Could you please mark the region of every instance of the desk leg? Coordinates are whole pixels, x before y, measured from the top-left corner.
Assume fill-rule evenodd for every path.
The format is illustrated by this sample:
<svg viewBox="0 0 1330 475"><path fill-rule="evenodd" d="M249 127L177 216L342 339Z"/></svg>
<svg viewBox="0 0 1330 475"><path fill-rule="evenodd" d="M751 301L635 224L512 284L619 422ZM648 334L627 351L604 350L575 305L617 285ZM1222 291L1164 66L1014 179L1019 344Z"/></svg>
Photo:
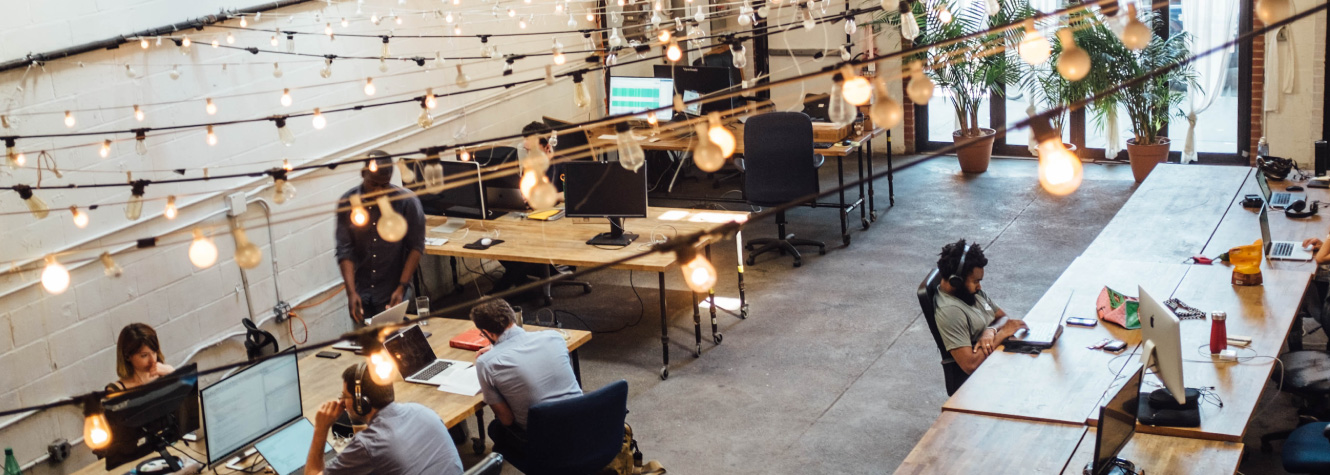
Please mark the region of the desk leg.
<svg viewBox="0 0 1330 475"><path fill-rule="evenodd" d="M746 301L746 296L744 280L744 246L741 231L737 231L735 235L737 263L737 284L739 293L740 307L739 315L741 319L747 319L749 312L749 307ZM720 344L720 336L716 336L716 343Z"/></svg>
<svg viewBox="0 0 1330 475"><path fill-rule="evenodd" d="M662 355L663 364L659 374L662 380L668 379L669 351L668 352L669 343L666 298L665 272L658 272L659 298L659 313L661 329Z"/></svg>
<svg viewBox="0 0 1330 475"><path fill-rule="evenodd" d="M454 285L453 292L454 294L463 292L463 287L460 283L460 280L457 268L457 257L453 256L450 256L450 264L452 276L452 280Z"/></svg>
<svg viewBox="0 0 1330 475"><path fill-rule="evenodd" d="M708 295L711 323L711 332L714 344L719 344L721 340L720 334L718 332L717 309L715 301L715 290L714 287L708 290ZM709 244L706 247L706 256L709 262L711 260L711 248Z"/></svg>
<svg viewBox="0 0 1330 475"><path fill-rule="evenodd" d="M892 145L892 138L891 133L888 129L885 134L887 145L887 156L889 196L889 202L890 206L894 206L894 171ZM870 175L871 173L871 159L870 161ZM870 193L871 191L871 183L870 185Z"/></svg>
<svg viewBox="0 0 1330 475"><path fill-rule="evenodd" d="M696 358L700 357L701 339L701 332L700 309L699 303L697 297L697 293L690 289L689 292L692 299L693 316L695 329L695 348L694 357Z"/></svg>
<svg viewBox="0 0 1330 475"><path fill-rule="evenodd" d="M839 205L839 212L843 244L847 246L850 244L850 236L848 232L848 213L846 209L846 205L844 187L843 162L843 156L837 156L837 175L839 187L838 191Z"/></svg>
<svg viewBox="0 0 1330 475"><path fill-rule="evenodd" d="M864 161L865 157L864 148L865 144L861 144L856 150L858 160L859 196L861 224L862 228L866 230L870 228L870 221L868 217L869 208L873 205L871 198L866 196L866 186L864 183L865 172ZM869 153L869 157L871 161L871 140L867 142L866 146L870 148Z"/></svg>
<svg viewBox="0 0 1330 475"><path fill-rule="evenodd" d="M482 455L485 451L485 445L487 437L487 429L484 418L484 407L482 406L475 411L479 437L473 440L473 452L477 455Z"/></svg>
<svg viewBox="0 0 1330 475"><path fill-rule="evenodd" d="M582 385L582 379L580 369L580 359L579 354L577 349L570 352L570 357L573 371L576 379L580 387Z"/></svg>

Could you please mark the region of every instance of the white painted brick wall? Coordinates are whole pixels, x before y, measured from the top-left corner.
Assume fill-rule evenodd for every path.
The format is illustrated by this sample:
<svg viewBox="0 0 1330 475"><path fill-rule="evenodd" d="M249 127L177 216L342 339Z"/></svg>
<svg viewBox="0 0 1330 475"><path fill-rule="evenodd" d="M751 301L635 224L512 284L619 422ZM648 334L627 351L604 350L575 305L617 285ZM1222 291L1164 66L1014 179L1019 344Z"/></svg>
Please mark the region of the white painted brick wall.
<svg viewBox="0 0 1330 475"><path fill-rule="evenodd" d="M1297 57L1295 92L1282 96L1279 110L1266 114L1265 131L1272 155L1294 159L1305 169L1312 170L1314 155L1314 141L1320 139L1323 116L1323 100L1325 75L1324 54L1326 12L1320 12L1312 19L1295 23L1290 27ZM1318 3L1311 0L1295 0L1294 5L1300 9L1309 7Z"/></svg>

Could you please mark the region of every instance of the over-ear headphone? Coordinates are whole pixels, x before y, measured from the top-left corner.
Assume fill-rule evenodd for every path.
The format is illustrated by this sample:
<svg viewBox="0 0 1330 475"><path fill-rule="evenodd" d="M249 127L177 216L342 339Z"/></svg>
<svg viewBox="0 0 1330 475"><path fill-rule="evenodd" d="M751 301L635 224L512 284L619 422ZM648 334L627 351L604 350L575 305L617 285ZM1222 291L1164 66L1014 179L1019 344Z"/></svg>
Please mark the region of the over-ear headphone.
<svg viewBox="0 0 1330 475"><path fill-rule="evenodd" d="M1313 201L1310 208L1305 211L1304 210L1307 206L1306 200L1297 200L1290 204L1285 210L1286 217L1298 219L1301 218L1307 218L1318 214L1319 202Z"/></svg>
<svg viewBox="0 0 1330 475"><path fill-rule="evenodd" d="M948 278L948 283L954 288L959 288L963 286L966 278L963 275L967 255L972 245L967 243L964 248L957 266L953 273Z"/></svg>
<svg viewBox="0 0 1330 475"><path fill-rule="evenodd" d="M357 365L353 391L352 392L352 407L349 408L354 415L361 417L367 416L372 409L369 399L362 394L362 382L368 369L368 365L362 362Z"/></svg>

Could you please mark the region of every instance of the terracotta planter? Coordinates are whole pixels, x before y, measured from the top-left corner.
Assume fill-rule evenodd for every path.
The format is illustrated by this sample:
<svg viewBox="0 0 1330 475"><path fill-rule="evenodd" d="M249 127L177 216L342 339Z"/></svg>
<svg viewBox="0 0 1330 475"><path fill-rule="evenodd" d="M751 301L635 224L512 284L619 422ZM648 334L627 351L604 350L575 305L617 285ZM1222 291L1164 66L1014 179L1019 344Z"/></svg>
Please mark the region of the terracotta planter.
<svg viewBox="0 0 1330 475"><path fill-rule="evenodd" d="M1160 144L1150 145L1137 145L1135 138L1127 140L1127 147L1130 163L1136 183L1142 183L1157 165L1166 161L1170 151L1170 139L1160 137Z"/></svg>
<svg viewBox="0 0 1330 475"><path fill-rule="evenodd" d="M990 162L996 134L995 129L981 128L982 137L963 137L961 131L953 131L953 137L954 143L969 143L956 151L962 173L982 173L986 172Z"/></svg>

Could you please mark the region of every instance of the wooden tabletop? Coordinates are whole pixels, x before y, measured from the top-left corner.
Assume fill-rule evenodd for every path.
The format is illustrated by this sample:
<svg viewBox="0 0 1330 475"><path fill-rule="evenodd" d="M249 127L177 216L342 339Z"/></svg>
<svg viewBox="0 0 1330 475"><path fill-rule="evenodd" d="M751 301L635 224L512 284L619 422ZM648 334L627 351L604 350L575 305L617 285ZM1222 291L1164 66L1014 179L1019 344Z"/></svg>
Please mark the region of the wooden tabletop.
<svg viewBox="0 0 1330 475"><path fill-rule="evenodd" d="M1236 246L1250 244L1262 237L1259 222L1259 209L1250 209L1242 207L1241 202L1245 194L1260 194L1256 173L1252 173L1244 183L1210 242L1204 249L1203 254L1210 257L1215 257ZM1268 210L1272 240L1300 242L1308 238L1316 238L1326 240L1327 233L1330 229L1330 219L1319 214L1308 218L1287 218L1282 210ZM1267 261L1263 264L1265 268L1311 272L1315 271L1315 264L1309 261ZM1305 188L1304 192L1310 200L1330 201L1330 189ZM1287 181L1282 183L1274 182L1274 188L1281 191L1285 186L1296 183ZM1330 214L1330 208L1323 211Z"/></svg>
<svg viewBox="0 0 1330 475"><path fill-rule="evenodd" d="M953 412L944 412L897 469L895 474L1060 474L1087 430L1085 426L1031 421Z"/></svg>
<svg viewBox="0 0 1330 475"><path fill-rule="evenodd" d="M426 254L576 266L593 266L607 263L643 252L654 235L668 238L714 228L721 223L747 220L749 212L650 207L647 219L629 218L624 220L626 232L639 234L639 238L625 248L598 247L586 244L587 240L611 228L605 219L562 218L556 221L527 220L514 214L491 220L466 220L466 228L447 234L434 232L433 228L453 218L427 216L427 236L448 238L448 242L441 246L426 245ZM613 268L658 272L664 272L676 264L676 255L656 253L634 259L618 265ZM463 245L477 241L484 236L505 241L486 250L465 249Z"/></svg>
<svg viewBox="0 0 1330 475"><path fill-rule="evenodd" d="M1085 347L1106 338L1128 341L1139 340L1139 331L1130 331L1114 324L1101 321L1094 329L1068 325L1054 347L1037 356L998 351L991 355L957 392L943 406L944 411L956 411L1003 416L1021 419L1082 424L1114 379L1115 373L1135 359ZM1096 300L1105 285L1129 295L1136 295L1138 285L1157 290L1158 295L1169 295L1182 280L1189 267L1181 264L1150 263L1080 257L1070 265L1023 319L1033 327L1056 325L1066 304L1066 317L1095 317ZM1074 296L1067 306L1068 295L1074 290Z"/></svg>
<svg viewBox="0 0 1330 475"><path fill-rule="evenodd" d="M1088 257L1114 258L1163 263L1181 263L1186 259L1202 252L1232 204L1233 200L1252 169L1244 167L1161 164L1135 192L1082 255Z"/></svg>
<svg viewBox="0 0 1330 475"><path fill-rule="evenodd" d="M643 137L639 142L644 150L671 151L690 151L696 144L696 138L688 134L692 129L675 133L664 133L652 136L650 129L636 129L635 133ZM847 138L851 141L851 145L836 145L826 148L815 149L813 153L825 156L846 156L855 150L865 141L885 133L885 129L875 128ZM735 155L742 155L744 150L744 125L736 122L728 126L731 132L735 135L736 142ZM601 133L592 136L590 141L593 147L606 147L614 145L614 140L601 138ZM834 128L832 124L814 122L814 129L821 127Z"/></svg>
<svg viewBox="0 0 1330 475"><path fill-rule="evenodd" d="M1242 454L1243 444L1147 434L1136 432L1119 453L1118 457L1134 462L1137 470L1149 474L1160 473L1172 475L1205 475L1234 474L1237 470ZM1096 428L1089 428L1062 475L1081 475L1084 467L1093 459L1096 440Z"/></svg>

